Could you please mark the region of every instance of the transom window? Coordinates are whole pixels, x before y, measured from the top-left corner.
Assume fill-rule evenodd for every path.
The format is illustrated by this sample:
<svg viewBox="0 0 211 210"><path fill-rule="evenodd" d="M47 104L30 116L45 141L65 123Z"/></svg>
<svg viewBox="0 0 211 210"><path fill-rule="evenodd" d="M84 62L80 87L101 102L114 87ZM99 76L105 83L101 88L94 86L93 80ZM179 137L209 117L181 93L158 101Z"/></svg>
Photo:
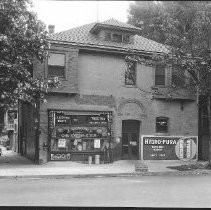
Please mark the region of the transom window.
<svg viewBox="0 0 211 210"><path fill-rule="evenodd" d="M128 62L127 65L127 67L125 71L125 85L134 86L136 85L136 66L137 66L136 62L131 62L133 63Z"/></svg>
<svg viewBox="0 0 211 210"><path fill-rule="evenodd" d="M157 117L156 120L156 132L159 133L167 133L168 131L168 118L166 117Z"/></svg>
<svg viewBox="0 0 211 210"><path fill-rule="evenodd" d="M48 60L48 74L49 76L53 76L64 77L65 75L65 54L54 53L50 53Z"/></svg>
<svg viewBox="0 0 211 210"><path fill-rule="evenodd" d="M162 85L164 86L166 82L165 79L165 66L158 64L160 65L156 65L155 70L155 86L158 85Z"/></svg>

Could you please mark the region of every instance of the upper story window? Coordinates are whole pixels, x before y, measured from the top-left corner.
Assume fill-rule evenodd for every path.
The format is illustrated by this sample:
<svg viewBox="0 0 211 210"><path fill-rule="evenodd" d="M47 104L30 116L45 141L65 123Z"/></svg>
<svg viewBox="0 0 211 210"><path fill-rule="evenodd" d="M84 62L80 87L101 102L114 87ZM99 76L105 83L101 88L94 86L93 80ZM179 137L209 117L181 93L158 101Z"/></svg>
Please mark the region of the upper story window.
<svg viewBox="0 0 211 210"><path fill-rule="evenodd" d="M64 77L65 75L65 54L55 53L50 53L48 60L48 76L52 77L55 76L60 77Z"/></svg>
<svg viewBox="0 0 211 210"><path fill-rule="evenodd" d="M105 39L106 41L110 41L124 43L129 43L130 39L130 36L128 35L119 34L115 33L107 33L106 31L105 35Z"/></svg>
<svg viewBox="0 0 211 210"><path fill-rule="evenodd" d="M137 63L135 62L131 63L127 63L127 67L125 71L125 85L134 86L136 85L136 69Z"/></svg>
<svg viewBox="0 0 211 210"><path fill-rule="evenodd" d="M166 117L157 117L156 120L156 132L159 133L167 133L168 131L168 118Z"/></svg>
<svg viewBox="0 0 211 210"><path fill-rule="evenodd" d="M185 72L183 70L178 68L178 66L173 66L172 69L172 84L179 87L180 86L184 86L185 84L185 77L186 79Z"/></svg>
<svg viewBox="0 0 211 210"><path fill-rule="evenodd" d="M119 34L113 34L113 41L116 42L123 42L123 36Z"/></svg>
<svg viewBox="0 0 211 210"><path fill-rule="evenodd" d="M155 86L159 85L164 86L166 84L165 73L165 66L161 65L156 65L155 70Z"/></svg>

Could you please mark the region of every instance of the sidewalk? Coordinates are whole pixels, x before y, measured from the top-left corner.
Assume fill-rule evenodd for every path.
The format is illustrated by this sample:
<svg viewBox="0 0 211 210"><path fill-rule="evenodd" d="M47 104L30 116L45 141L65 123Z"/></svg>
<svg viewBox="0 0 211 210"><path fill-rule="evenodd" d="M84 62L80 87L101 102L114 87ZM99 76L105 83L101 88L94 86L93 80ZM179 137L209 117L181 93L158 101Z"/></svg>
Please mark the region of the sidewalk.
<svg viewBox="0 0 211 210"><path fill-rule="evenodd" d="M10 150L3 150L3 156L0 156L0 179L3 178L62 178L81 177L85 177L120 176L137 176L168 175L177 175L200 174L211 174L211 170L202 169L198 169L189 171L180 171L167 168L169 166L177 166L186 164L187 162L181 161L144 161L144 164L148 166L148 172L135 172L135 164L141 161L139 160L120 160L110 164L98 164L100 165L90 164L92 165L76 162L67 161L63 162L57 161L52 161L42 165L35 165L34 163L27 159ZM188 162L189 164L194 162Z"/></svg>

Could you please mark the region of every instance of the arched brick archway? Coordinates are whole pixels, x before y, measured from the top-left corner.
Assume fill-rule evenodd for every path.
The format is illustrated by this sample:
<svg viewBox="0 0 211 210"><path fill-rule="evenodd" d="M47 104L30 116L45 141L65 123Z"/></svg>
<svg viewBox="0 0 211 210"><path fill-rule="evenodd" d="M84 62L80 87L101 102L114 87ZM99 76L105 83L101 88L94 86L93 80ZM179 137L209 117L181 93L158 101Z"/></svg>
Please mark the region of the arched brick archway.
<svg viewBox="0 0 211 210"><path fill-rule="evenodd" d="M132 119L137 118L141 119L142 118L146 118L146 109L141 102L135 99L122 99L120 103L117 110L118 116L121 116L126 119Z"/></svg>

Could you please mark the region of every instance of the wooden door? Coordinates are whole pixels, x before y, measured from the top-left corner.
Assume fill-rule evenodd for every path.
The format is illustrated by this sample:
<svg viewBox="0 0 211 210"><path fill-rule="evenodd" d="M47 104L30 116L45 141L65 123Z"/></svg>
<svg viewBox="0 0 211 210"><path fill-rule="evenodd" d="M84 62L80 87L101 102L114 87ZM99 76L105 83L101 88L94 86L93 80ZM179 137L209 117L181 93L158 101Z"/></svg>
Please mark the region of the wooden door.
<svg viewBox="0 0 211 210"><path fill-rule="evenodd" d="M126 120L122 122L122 159L132 159L130 160L138 159L139 149L138 151L139 145L139 138L140 122L135 120Z"/></svg>

